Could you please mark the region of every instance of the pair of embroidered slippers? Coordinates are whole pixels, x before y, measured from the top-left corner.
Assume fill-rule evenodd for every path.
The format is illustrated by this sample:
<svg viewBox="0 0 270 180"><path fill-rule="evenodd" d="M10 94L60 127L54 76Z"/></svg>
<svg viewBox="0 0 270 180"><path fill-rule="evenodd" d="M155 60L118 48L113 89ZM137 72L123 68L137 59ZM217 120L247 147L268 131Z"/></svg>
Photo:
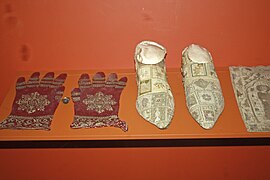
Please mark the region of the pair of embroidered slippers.
<svg viewBox="0 0 270 180"><path fill-rule="evenodd" d="M161 45L155 42L149 41L143 41L136 46L135 55L135 62L137 77L138 94L136 104L137 111L144 119L161 129L166 129L169 125L173 117L174 111L174 99L169 85L167 80L165 63L166 49ZM205 48L192 44L183 50L182 55L182 70L183 82L185 90L186 100L186 104L191 115L199 124L199 125L205 129L211 129L224 109L224 100L219 80L216 73L211 54Z"/></svg>

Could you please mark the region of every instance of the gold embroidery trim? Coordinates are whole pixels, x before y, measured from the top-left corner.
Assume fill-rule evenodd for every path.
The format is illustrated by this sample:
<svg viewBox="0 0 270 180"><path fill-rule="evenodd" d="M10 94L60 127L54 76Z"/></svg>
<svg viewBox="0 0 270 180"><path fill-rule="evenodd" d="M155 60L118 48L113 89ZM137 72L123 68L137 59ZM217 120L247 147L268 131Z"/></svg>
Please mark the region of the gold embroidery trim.
<svg viewBox="0 0 270 180"><path fill-rule="evenodd" d="M33 113L37 111L44 111L46 106L50 104L50 102L47 98L47 95L41 95L37 92L32 93L28 94L22 95L22 97L15 103L19 105L18 110L26 111L29 114Z"/></svg>
<svg viewBox="0 0 270 180"><path fill-rule="evenodd" d="M113 111L113 110L112 106L116 104L117 102L113 99L112 95L106 95L101 92L98 92L94 95L87 95L87 98L83 100L83 103L87 106L87 110L93 110L99 113L99 114L105 111Z"/></svg>

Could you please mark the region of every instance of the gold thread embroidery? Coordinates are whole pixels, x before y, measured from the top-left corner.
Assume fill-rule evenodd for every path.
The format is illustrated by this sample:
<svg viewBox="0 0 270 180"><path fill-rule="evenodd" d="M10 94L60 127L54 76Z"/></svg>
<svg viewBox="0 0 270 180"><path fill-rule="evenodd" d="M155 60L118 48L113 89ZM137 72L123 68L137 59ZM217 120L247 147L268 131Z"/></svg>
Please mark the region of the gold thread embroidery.
<svg viewBox="0 0 270 180"><path fill-rule="evenodd" d="M109 111L113 111L113 110L112 106L116 104L116 102L113 98L112 100L112 95L106 95L101 92L98 92L94 95L87 95L87 98L83 100L83 102L86 106L87 104L87 110L93 110L99 113L99 114L105 111L105 110Z"/></svg>
<svg viewBox="0 0 270 180"><path fill-rule="evenodd" d="M18 110L26 111L26 112L30 114L35 112L38 111L44 111L46 106L50 104L50 101L47 99L47 95L41 95L37 92L34 92L34 93L23 95L22 96L16 103L19 105Z"/></svg>
<svg viewBox="0 0 270 180"><path fill-rule="evenodd" d="M52 121L53 117L52 115L40 116L34 117L30 117L18 116L10 115L9 117L2 122L0 124L0 129L23 129L42 130L50 130L50 125Z"/></svg>
<svg viewBox="0 0 270 180"><path fill-rule="evenodd" d="M128 128L126 122L119 119L117 115L106 116L102 117L92 116L76 116L75 114L73 123L71 124L71 128L75 129L82 128L91 128L110 127L117 127L121 129L125 132L129 129Z"/></svg>

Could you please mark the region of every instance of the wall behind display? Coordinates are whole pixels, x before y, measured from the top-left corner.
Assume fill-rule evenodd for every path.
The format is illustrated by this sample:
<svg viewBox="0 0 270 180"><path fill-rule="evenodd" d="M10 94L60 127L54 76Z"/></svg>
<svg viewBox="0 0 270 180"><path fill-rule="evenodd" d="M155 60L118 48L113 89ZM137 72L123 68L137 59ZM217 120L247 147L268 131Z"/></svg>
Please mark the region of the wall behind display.
<svg viewBox="0 0 270 180"><path fill-rule="evenodd" d="M266 0L228 0L224 1L206 0L147 0L113 0L93 0L89 1L85 0L29 0L19 1L1 0L0 5L0 82L5 85L0 89L0 103L12 83L10 79L14 78L15 72L20 71L76 70L87 69L130 69L134 67L133 57L135 45L140 41L148 39L156 41L164 45L168 49L167 62L167 68L180 68L181 50L191 43L197 43L209 49L213 56L217 67L233 65L264 65L269 64L270 55L269 51L270 45L270 15L269 11L270 1Z"/></svg>

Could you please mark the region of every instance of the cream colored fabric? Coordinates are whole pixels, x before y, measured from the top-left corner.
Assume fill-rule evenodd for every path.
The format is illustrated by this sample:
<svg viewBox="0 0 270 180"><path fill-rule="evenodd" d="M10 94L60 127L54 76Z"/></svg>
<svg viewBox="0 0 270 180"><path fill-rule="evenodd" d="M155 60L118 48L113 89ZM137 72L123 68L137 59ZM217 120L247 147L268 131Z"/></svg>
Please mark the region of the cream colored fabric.
<svg viewBox="0 0 270 180"><path fill-rule="evenodd" d="M166 74L165 61L166 49L162 46L154 42L148 41L143 41L137 45L135 52L135 62L137 75L138 97L137 95L136 107L138 112L144 119L162 129L167 128L170 123L174 113L174 101L172 93L169 85L167 81Z"/></svg>
<svg viewBox="0 0 270 180"><path fill-rule="evenodd" d="M205 129L211 129L214 125L224 108L224 100L219 80L216 73L212 59L211 54L204 48L193 44L183 50L182 55L182 70L184 89L185 87L186 102L188 109L193 118Z"/></svg>
<svg viewBox="0 0 270 180"><path fill-rule="evenodd" d="M248 132L270 132L270 66L244 67L246 66L232 66L228 69L230 69L231 80L233 85L235 95L241 115L246 127Z"/></svg>

